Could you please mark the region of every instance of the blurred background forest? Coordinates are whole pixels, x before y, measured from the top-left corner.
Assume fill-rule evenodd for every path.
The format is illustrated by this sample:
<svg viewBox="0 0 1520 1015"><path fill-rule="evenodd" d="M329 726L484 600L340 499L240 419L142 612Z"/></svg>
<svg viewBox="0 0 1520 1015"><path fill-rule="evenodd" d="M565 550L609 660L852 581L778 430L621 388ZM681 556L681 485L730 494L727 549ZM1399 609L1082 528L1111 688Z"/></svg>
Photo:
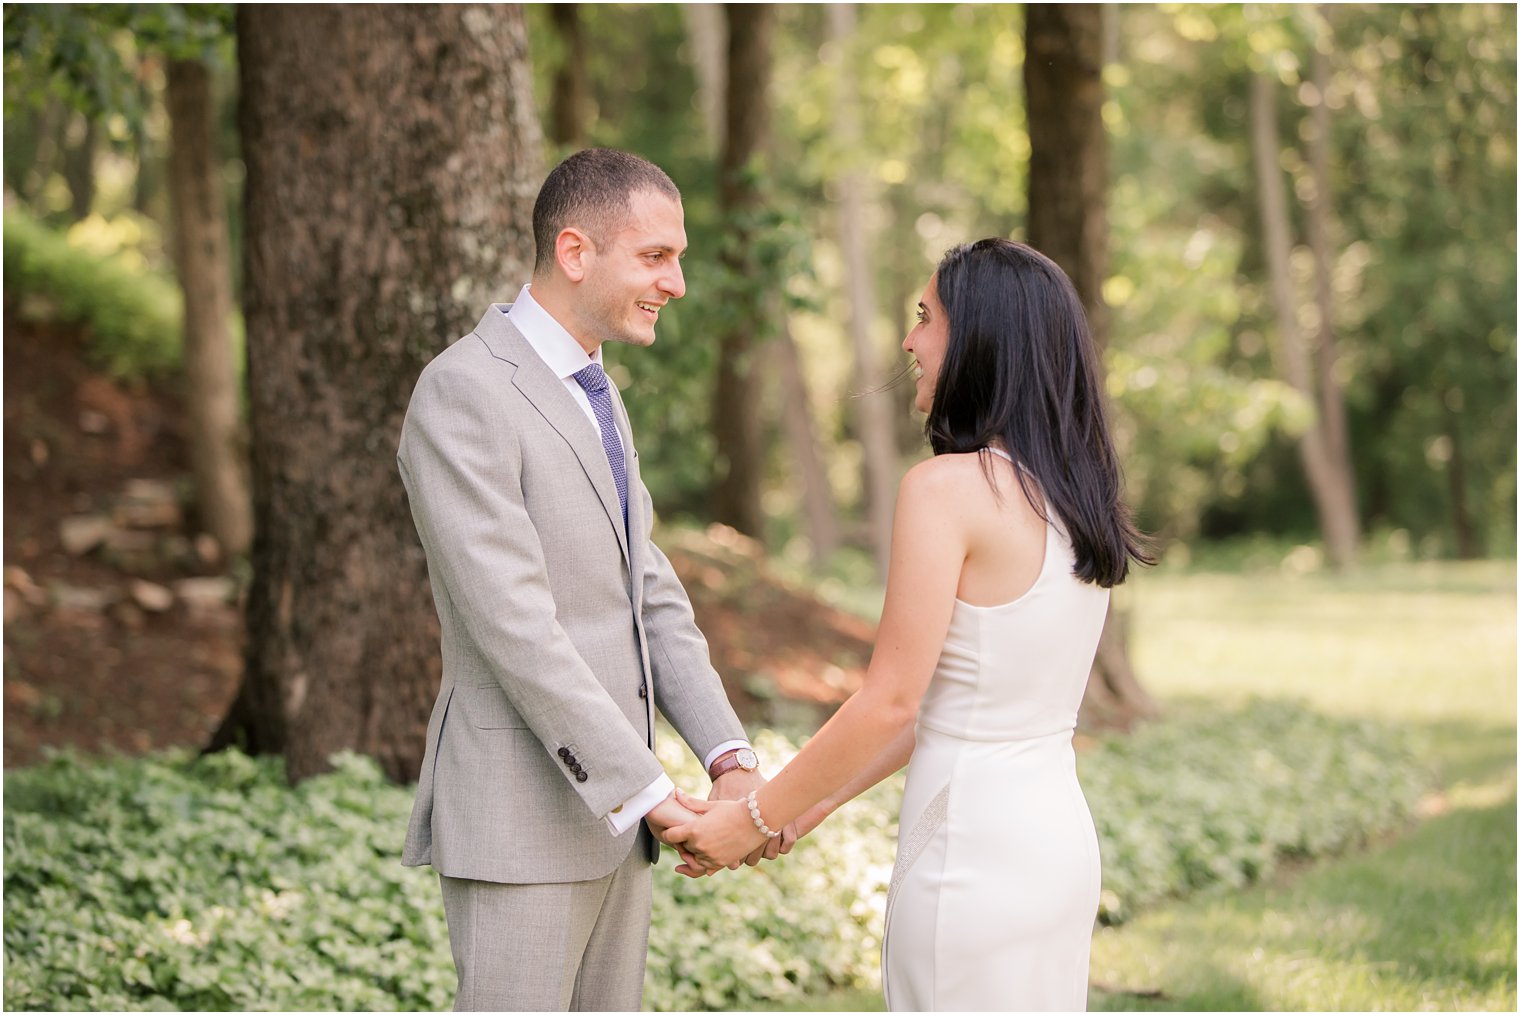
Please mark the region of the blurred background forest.
<svg viewBox="0 0 1520 1015"><path fill-rule="evenodd" d="M946 247L992 234L1026 240L1052 253L1079 285L1101 342L1130 499L1164 561L1118 594L1083 720L1092 732L1163 715L1204 745L1194 770L1228 767L1213 708L1249 692L1307 697L1313 711L1417 726L1439 746L1423 755L1445 788L1498 777L1512 819L1516 512L1516 12L1512 5L842 5L584 4L368 8L8 4L4 12L5 766L33 766L51 745L128 751L232 746L281 758L292 781L328 772L337 748L369 755L393 782L414 778L438 671L433 603L393 460L401 416L420 367L528 278L530 202L548 168L584 145L625 147L665 167L685 195L688 294L665 313L653 348L610 348L664 536L745 720L803 735L858 683L870 650L897 478L926 452L899 345L922 287ZM1275 855L1313 857L1363 842L1414 816L1423 782L1390 756L1369 754L1349 804L1319 831L1256 828L1312 805L1265 799L1238 857L1227 829L1191 827L1128 843L1105 920L1128 920L1125 870L1160 894L1266 877ZM447 1003L434 967L383 996L310 993L315 1006ZM1364 734L1267 717L1246 730L1308 758L1316 745ZM119 995L19 984L6 973L10 1006L128 1006ZM1514 1005L1513 931L1498 976L1449 1004ZM239 995L168 991L156 966L142 990L189 1007L238 1006ZM674 987L656 1005L754 1005L787 993L687 994ZM1351 1008L1429 1003L1412 995L1348 995ZM1224 991L1192 1003L1256 1008L1265 996ZM1514 830L1482 840L1508 857L1512 925ZM873 972L845 963L826 987L867 984ZM1147 868L1164 838L1179 851L1170 875ZM1470 683L1433 697L1460 657ZM1146 980L1114 959L1116 981Z"/></svg>
<svg viewBox="0 0 1520 1015"><path fill-rule="evenodd" d="M1515 540L1514 24L1504 7L1197 8L1142 5L1112 9L1103 29L1103 121L1109 137L1109 387L1119 411L1130 490L1142 524L1168 548L1253 534L1316 543L1321 529L1296 445L1315 422L1315 404L1287 376L1252 144L1251 79L1271 79L1278 141L1270 163L1284 173L1293 316L1308 341L1332 335L1337 354L1331 382L1343 392L1358 525L1374 547L1424 558L1512 554ZM984 235L1024 235L1030 138L1022 95L1023 25L1017 5L865 5L841 20L826 6L780 5L750 41L764 48L766 89L726 79L723 10L712 5L566 5L526 7L533 92L546 135L535 173L587 143L629 148L663 165L683 188L691 240L690 287L652 352L618 357L640 441L658 449L647 480L664 517L709 522L726 461L712 434L714 376L736 289L755 289L771 301L743 370L758 391L760 504L740 521L773 552L803 560L841 547L871 551L867 441L882 439L894 473L923 452L906 386L888 390L890 430L862 439L862 395L899 371L909 311L937 257L950 245ZM232 30L199 14L130 6L112 14L58 13L8 18L4 173L9 214L97 253L120 251L151 280L173 279L167 70L178 51L204 58L234 286L241 277L242 188ZM725 112L736 105L766 105L750 181L762 196L749 223L760 269L737 278L723 268L726 219L718 187ZM812 515L794 435L794 413L805 418L823 483ZM166 370L172 350L108 350L120 372ZM1328 124L1328 178L1318 180L1310 152L1319 124ZM502 278L494 295L509 299L517 278ZM1329 64L1317 81L1313 54Z"/></svg>

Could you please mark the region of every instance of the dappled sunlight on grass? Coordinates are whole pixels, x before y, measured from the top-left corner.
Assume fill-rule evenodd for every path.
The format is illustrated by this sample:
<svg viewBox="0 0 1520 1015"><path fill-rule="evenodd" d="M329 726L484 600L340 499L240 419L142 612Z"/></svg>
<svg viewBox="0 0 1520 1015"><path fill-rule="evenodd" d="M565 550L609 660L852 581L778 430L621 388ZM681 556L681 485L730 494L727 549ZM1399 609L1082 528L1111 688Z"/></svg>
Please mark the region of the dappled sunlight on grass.
<svg viewBox="0 0 1520 1015"><path fill-rule="evenodd" d="M1306 1009L1515 1010L1515 802L1513 796L1495 807L1458 811L1430 820L1406 838L1378 851L1313 868L1274 884L1231 895L1215 894L1146 914L1124 928L1100 930L1094 937L1093 1008L1302 1010ZM1163 996L1137 999L1136 995L1160 990Z"/></svg>
<svg viewBox="0 0 1520 1015"><path fill-rule="evenodd" d="M1236 575L1160 571L1140 576L1125 597L1133 609L1134 657L1145 686L1163 697L1201 695L1216 701L1243 700L1253 695L1301 698L1326 712L1428 723L1439 719L1463 719L1478 725L1513 729L1516 704L1515 570L1513 563L1479 563L1383 565L1345 577L1323 574L1296 577L1276 571Z"/></svg>
<svg viewBox="0 0 1520 1015"><path fill-rule="evenodd" d="M1514 1010L1516 1002L1515 565L1508 562L1378 564L1345 576L1264 567L1234 574L1164 569L1141 576L1126 594L1134 615L1132 647L1142 680L1174 713L1257 697L1298 699L1323 712L1391 721L1411 730L1442 784L1421 809L1427 819L1407 836L1363 854L1307 867L1241 893L1212 892L1144 914L1125 927L1099 929L1094 942L1092 1007L1105 1010L1402 1009Z"/></svg>

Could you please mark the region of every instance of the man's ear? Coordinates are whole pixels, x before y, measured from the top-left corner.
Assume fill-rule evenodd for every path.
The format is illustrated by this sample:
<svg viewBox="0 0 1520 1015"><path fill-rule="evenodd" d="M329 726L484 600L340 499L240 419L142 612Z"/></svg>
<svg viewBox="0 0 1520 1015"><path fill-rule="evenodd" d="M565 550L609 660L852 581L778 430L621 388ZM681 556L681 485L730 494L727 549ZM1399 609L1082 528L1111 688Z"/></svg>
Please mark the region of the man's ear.
<svg viewBox="0 0 1520 1015"><path fill-rule="evenodd" d="M573 227L566 227L560 231L556 238L555 244L556 258L561 270L570 281L579 282L584 278L589 257L594 254L595 249L589 237L581 231Z"/></svg>

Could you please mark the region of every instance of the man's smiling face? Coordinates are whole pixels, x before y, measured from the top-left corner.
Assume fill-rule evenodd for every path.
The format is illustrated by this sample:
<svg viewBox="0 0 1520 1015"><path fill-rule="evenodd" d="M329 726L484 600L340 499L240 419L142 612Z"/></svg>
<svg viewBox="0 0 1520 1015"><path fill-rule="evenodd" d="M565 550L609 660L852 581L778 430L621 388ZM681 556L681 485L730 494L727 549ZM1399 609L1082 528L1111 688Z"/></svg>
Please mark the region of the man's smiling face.
<svg viewBox="0 0 1520 1015"><path fill-rule="evenodd" d="M598 345L608 341L643 346L653 344L660 310L671 300L684 296L685 284L679 258L688 247L681 202L650 189L630 196L628 215L619 227L592 241L594 246L585 263L586 271L577 291L577 313Z"/></svg>

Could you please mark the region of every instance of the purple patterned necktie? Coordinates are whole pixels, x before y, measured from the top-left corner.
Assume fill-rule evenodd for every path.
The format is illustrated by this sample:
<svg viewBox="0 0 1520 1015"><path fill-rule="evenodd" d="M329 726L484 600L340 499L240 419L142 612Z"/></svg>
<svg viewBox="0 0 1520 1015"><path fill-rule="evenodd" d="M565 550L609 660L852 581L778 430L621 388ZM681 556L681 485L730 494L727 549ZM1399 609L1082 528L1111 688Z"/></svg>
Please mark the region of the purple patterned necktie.
<svg viewBox="0 0 1520 1015"><path fill-rule="evenodd" d="M623 447L616 429L608 387L608 380L601 366L594 363L573 374L574 379L586 393L599 427L602 444L611 469L626 527L627 521L627 478Z"/></svg>

